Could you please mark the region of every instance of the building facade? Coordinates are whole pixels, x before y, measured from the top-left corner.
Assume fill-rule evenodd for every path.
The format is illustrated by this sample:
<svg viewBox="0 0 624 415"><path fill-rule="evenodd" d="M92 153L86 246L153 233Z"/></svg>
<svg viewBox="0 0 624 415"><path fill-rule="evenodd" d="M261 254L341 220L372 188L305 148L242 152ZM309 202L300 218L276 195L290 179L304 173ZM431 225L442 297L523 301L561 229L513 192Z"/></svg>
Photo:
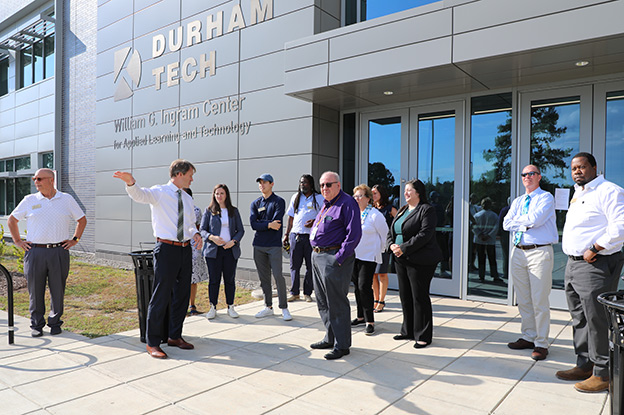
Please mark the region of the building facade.
<svg viewBox="0 0 624 415"><path fill-rule="evenodd" d="M115 170L131 170L142 187L167 182L167 165L176 157L191 160L197 168L193 189L197 206L207 207L214 184L226 182L245 219L251 201L260 195L254 178L267 171L275 177L275 192L288 200L301 174L312 173L316 178L327 169L340 171L346 192L359 183L384 184L400 204L404 183L414 177L424 181L438 213L437 240L446 256L434 278L433 293L511 303L514 295L505 269L508 235L500 232L497 242L497 267L506 284L479 281L470 228L483 200L489 198L497 215L522 189L519 174L523 165L534 162L543 170L543 188L562 195L572 186L568 165L577 151L592 151L606 178L624 186L624 86L624 0L552 0L548 2L500 0L387 1L361 0L241 0L237 1L127 0L36 1L8 2L0 10L0 146L0 219L32 188L28 179L39 166L53 165L59 173L60 188L75 195L87 213L90 225L79 247L102 256L120 257L152 240L149 207L133 203L112 175ZM554 307L566 307L562 290L565 257L557 245L552 300ZM241 271L253 269L250 226L242 244ZM560 232L566 215L564 205L557 213Z"/></svg>

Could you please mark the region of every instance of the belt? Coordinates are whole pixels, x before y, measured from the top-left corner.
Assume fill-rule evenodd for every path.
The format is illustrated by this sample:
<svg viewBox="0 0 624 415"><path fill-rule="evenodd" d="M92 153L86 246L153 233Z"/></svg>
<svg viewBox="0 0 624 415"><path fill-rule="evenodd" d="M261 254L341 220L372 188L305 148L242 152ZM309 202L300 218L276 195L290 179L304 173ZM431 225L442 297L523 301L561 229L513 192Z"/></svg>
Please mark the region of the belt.
<svg viewBox="0 0 624 415"><path fill-rule="evenodd" d="M189 240L182 242L169 240L165 239L157 238L157 241L163 243L170 245L177 246L185 247L190 245L190 240Z"/></svg>
<svg viewBox="0 0 624 415"><path fill-rule="evenodd" d="M534 249L540 247L549 246L552 244L533 244L531 245L515 245L516 248L523 250L529 250Z"/></svg>
<svg viewBox="0 0 624 415"><path fill-rule="evenodd" d="M323 247L314 246L313 248L312 246L313 251L317 253L325 252L341 248L341 246L337 246Z"/></svg>
<svg viewBox="0 0 624 415"><path fill-rule="evenodd" d="M32 247L43 248L53 248L60 247L64 244L61 242L59 243L46 244L42 244L32 243L31 245Z"/></svg>
<svg viewBox="0 0 624 415"><path fill-rule="evenodd" d="M622 252L617 252L612 254L606 255L597 254L595 257L597 259L609 257L611 256L620 254ZM569 258L576 261L584 260L584 257L582 256L578 256L568 255Z"/></svg>

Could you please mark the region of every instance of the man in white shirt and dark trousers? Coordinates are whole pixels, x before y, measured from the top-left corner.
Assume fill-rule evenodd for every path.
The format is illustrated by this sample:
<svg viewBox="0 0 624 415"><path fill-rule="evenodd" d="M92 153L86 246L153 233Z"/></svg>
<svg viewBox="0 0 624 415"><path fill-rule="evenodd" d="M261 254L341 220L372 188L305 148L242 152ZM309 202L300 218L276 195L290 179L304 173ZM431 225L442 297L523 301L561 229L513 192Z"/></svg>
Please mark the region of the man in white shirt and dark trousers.
<svg viewBox="0 0 624 415"><path fill-rule="evenodd" d="M42 337L45 324L45 294L46 282L50 290L51 308L47 323L50 328L50 334L57 335L61 333L62 317L64 306L64 294L70 266L69 249L77 244L86 226L87 220L82 210L71 195L56 190L54 183L54 172L49 169L38 169L33 177L38 193L26 195L8 218L8 225L14 244L25 251L24 258L24 271L27 281L29 296L29 309L31 316L31 337ZM26 220L27 240L22 240L17 226L20 220ZM76 222L73 239L69 239L69 230L74 220Z"/></svg>
<svg viewBox="0 0 624 415"><path fill-rule="evenodd" d="M195 240L195 249L201 249L202 239L196 227L193 199L182 189L189 188L196 170L189 161L177 159L169 167L170 180L167 184L144 188L135 185L136 181L130 172L115 172L113 177L120 179L126 183L126 192L134 201L145 204L150 204L154 236L157 240L154 250L154 287L148 308L146 337L147 341L146 350L151 357L162 359L167 358L167 354L160 347L161 341L164 341L164 326L167 307L170 303L167 344L182 349L194 349L193 345L182 339L182 327L189 301L192 269L192 252L191 239Z"/></svg>
<svg viewBox="0 0 624 415"><path fill-rule="evenodd" d="M527 165L521 174L526 193L513 201L503 221L503 228L508 231L512 231L513 245L510 264L510 271L515 290L522 321L521 325L522 337L507 346L512 349L533 349L531 357L535 360L544 360L548 353L548 338L550 322L550 314L549 295L551 291L554 256L552 245L558 242L558 237L553 196L539 187L541 172L537 166Z"/></svg>
<svg viewBox="0 0 624 415"><path fill-rule="evenodd" d="M308 302L312 301L311 295L313 290L312 269L311 259L312 249L309 239L312 225L317 215L324 203L324 197L315 190L314 179L310 174L303 174L300 179L298 192L292 196L287 212L288 224L283 240L284 244L288 243L290 247L291 292L287 300L291 302L300 298L300 269L305 260L306 272L304 278L303 289L304 299Z"/></svg>
<svg viewBox="0 0 624 415"><path fill-rule="evenodd" d="M567 214L562 237L562 250L568 257L565 274L565 291L573 323L573 341L577 362L574 368L557 372L556 377L565 380L578 380L574 387L579 391L588 393L606 391L609 387L609 320L605 309L597 300L597 296L602 293L615 290L624 262L622 247L624 243L624 189L604 179L602 175L597 176L596 159L590 153L579 153L573 157L571 164L572 177L575 183L575 191Z"/></svg>

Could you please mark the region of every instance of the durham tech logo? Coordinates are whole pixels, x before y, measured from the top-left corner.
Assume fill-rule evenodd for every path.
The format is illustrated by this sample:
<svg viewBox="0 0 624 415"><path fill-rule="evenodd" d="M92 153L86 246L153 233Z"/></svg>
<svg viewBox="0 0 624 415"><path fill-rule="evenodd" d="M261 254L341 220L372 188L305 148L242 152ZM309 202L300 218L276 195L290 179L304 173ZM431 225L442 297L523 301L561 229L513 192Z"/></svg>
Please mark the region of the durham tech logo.
<svg viewBox="0 0 624 415"><path fill-rule="evenodd" d="M131 47L127 47L115 52L114 57L114 83L117 83L117 87L114 94L114 101L118 101L126 99L133 95L133 91L125 77L119 77L125 64L126 72L134 84L135 88L139 86L141 78L142 66L142 60L139 52L135 50L129 58Z"/></svg>

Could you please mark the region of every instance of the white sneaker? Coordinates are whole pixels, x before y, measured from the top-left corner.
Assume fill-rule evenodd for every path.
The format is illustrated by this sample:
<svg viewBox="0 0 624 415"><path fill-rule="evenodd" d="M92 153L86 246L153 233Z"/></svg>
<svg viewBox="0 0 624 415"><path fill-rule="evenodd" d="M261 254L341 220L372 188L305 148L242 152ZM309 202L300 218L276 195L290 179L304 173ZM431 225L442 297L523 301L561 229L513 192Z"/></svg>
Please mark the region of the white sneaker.
<svg viewBox="0 0 624 415"><path fill-rule="evenodd" d="M210 319L214 319L216 316L216 310L215 306L211 304L210 307L210 308L206 315L206 318L210 320Z"/></svg>
<svg viewBox="0 0 624 415"><path fill-rule="evenodd" d="M234 305L229 305L228 308L227 312L230 317L233 318L238 318L239 316L239 315L234 308Z"/></svg>
<svg viewBox="0 0 624 415"><path fill-rule="evenodd" d="M257 318L261 318L274 315L274 311L273 308L269 307L265 307L265 308L258 312L255 316Z"/></svg>
<svg viewBox="0 0 624 415"><path fill-rule="evenodd" d="M283 308L285 309L282 309L283 320L285 321L289 321L292 320L292 317L288 309L287 308Z"/></svg>
<svg viewBox="0 0 624 415"><path fill-rule="evenodd" d="M304 298L306 302L313 302L313 300L311 296L309 295L304 295Z"/></svg>

